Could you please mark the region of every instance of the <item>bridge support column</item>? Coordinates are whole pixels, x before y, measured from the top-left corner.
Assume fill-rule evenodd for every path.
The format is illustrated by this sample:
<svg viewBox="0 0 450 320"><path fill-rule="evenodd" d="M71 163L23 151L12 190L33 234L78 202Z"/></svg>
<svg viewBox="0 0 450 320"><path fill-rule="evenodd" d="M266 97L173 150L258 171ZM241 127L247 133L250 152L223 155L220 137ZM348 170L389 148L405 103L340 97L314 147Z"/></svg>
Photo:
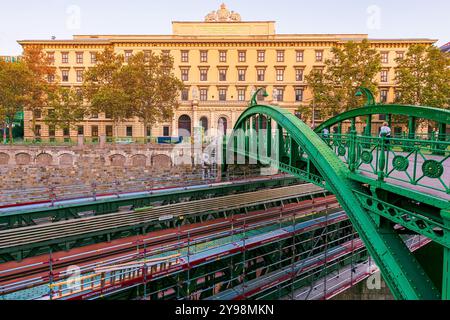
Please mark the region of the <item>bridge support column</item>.
<svg viewBox="0 0 450 320"><path fill-rule="evenodd" d="M448 247L443 247L443 272L442 277L443 281L442 286L442 300L450 300L450 248ZM443 219L444 224L448 227L450 227L450 210L442 210L441 212L441 216Z"/></svg>
<svg viewBox="0 0 450 320"><path fill-rule="evenodd" d="M281 163L285 155L284 143L284 139L283 128L280 124L277 124L278 136L278 158Z"/></svg>
<svg viewBox="0 0 450 320"><path fill-rule="evenodd" d="M264 152L263 143L264 139L262 135L263 120L263 116L259 114L258 119L258 123L257 142L257 159L259 163L261 159L261 156L263 156L263 150Z"/></svg>
<svg viewBox="0 0 450 320"><path fill-rule="evenodd" d="M267 118L267 123L266 128L267 132L267 144L266 148L267 152L267 157L270 158L272 154L272 122L271 118Z"/></svg>

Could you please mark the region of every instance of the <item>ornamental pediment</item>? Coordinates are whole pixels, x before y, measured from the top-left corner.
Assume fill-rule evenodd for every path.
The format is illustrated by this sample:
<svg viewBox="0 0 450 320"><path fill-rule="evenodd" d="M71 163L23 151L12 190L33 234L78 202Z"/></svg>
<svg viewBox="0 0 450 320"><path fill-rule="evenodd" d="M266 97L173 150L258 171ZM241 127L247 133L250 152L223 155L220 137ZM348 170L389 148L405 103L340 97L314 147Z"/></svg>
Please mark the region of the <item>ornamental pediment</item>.
<svg viewBox="0 0 450 320"><path fill-rule="evenodd" d="M214 11L213 11L206 16L205 18L205 22L239 22L242 20L240 14L233 11L229 11L226 6L225 4L222 4L219 9L220 10Z"/></svg>

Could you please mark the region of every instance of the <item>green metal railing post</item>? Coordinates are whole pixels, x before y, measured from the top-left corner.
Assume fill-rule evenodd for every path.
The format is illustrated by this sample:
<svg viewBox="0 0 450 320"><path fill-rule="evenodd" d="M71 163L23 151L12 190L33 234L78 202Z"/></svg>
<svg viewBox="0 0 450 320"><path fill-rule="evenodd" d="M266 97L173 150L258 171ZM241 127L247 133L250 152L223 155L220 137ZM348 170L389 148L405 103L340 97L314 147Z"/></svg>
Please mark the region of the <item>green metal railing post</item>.
<svg viewBox="0 0 450 320"><path fill-rule="evenodd" d="M386 149L386 134L382 134L381 140L379 140L380 142L379 154L378 169L377 173L379 182L380 181L384 181L384 177L385 175L384 173L386 165L386 156L385 152L388 151L384 149Z"/></svg>
<svg viewBox="0 0 450 320"><path fill-rule="evenodd" d="M279 158L280 162L283 158L285 154L284 146L284 142L283 127L279 124L277 124L278 136L278 140Z"/></svg>
<svg viewBox="0 0 450 320"><path fill-rule="evenodd" d="M348 162L350 171L353 172L356 170L356 123L356 119L352 117L351 121L350 140L348 150Z"/></svg>
<svg viewBox="0 0 450 320"><path fill-rule="evenodd" d="M442 287L442 300L450 300L450 248L448 247L443 246L443 269L442 280L443 278ZM443 220L445 226L450 227L450 210L442 210L441 212L441 216Z"/></svg>
<svg viewBox="0 0 450 320"><path fill-rule="evenodd" d="M408 120L408 139L414 140L413 139L415 138L416 124L416 117L410 116Z"/></svg>
<svg viewBox="0 0 450 320"><path fill-rule="evenodd" d="M372 128L372 115L368 115L367 118L366 122L365 135L367 136L371 136Z"/></svg>

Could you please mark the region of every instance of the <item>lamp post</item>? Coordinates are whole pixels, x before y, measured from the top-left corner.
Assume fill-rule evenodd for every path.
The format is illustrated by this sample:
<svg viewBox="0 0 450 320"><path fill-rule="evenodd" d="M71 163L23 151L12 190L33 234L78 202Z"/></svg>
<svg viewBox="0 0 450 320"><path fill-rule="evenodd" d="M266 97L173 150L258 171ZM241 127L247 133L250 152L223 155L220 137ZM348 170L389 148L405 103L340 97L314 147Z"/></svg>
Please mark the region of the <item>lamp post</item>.
<svg viewBox="0 0 450 320"><path fill-rule="evenodd" d="M258 105L257 97L260 92L264 90L263 98L264 96L265 98L269 96L265 88L260 88L256 90L253 95L250 104L250 106L254 106Z"/></svg>

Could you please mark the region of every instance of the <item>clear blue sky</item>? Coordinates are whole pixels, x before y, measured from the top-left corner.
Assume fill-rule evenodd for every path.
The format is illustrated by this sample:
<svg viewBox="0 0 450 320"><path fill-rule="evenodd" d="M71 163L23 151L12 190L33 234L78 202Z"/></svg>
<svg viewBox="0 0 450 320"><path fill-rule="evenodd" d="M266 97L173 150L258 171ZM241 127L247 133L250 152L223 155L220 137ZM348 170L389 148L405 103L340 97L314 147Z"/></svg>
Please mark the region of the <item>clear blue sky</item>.
<svg viewBox="0 0 450 320"><path fill-rule="evenodd" d="M218 8L222 1L210 0L37 0L24 0L14 1L2 1L0 8L0 55L9 54L18 54L22 51L15 41L21 39L50 39L53 34L59 39L70 39L73 34L170 34L172 20L191 21L202 20L207 13ZM449 22L450 0L322 0L318 1L304 0L226 0L229 9L239 12L244 20L277 20L277 33L368 33L371 38L429 38L438 39L439 46L450 41L450 26Z"/></svg>

